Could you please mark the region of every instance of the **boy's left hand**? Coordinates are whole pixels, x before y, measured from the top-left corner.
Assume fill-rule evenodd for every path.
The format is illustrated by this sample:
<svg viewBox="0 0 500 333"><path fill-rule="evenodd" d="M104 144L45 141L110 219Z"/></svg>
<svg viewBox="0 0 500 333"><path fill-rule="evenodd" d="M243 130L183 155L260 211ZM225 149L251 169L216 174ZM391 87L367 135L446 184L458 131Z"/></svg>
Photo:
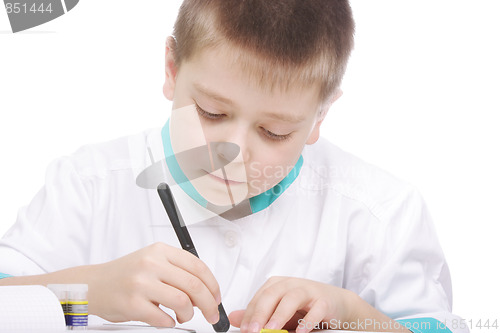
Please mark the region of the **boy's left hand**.
<svg viewBox="0 0 500 333"><path fill-rule="evenodd" d="M318 323L325 323L320 325L320 329L344 329L355 330L380 331L382 326L382 331L399 332L410 332L405 327L384 314L373 307L352 291L326 284L301 278L283 277L272 277L260 288L248 305L246 310L234 311L228 316L232 326L239 327L242 333L258 333L262 328L294 330L298 333L309 333ZM350 325L348 327L340 326L346 324Z"/></svg>
<svg viewBox="0 0 500 333"><path fill-rule="evenodd" d="M246 310L235 311L230 314L229 318L232 325L240 328L242 333L258 333L262 328L275 329L285 328L291 330L296 329L297 333L309 332L318 322L328 322L333 319L343 321L351 317L349 312L350 306L348 304L355 294L348 290L306 279L286 277L271 277L258 291L249 304ZM299 325L299 319L303 319Z"/></svg>

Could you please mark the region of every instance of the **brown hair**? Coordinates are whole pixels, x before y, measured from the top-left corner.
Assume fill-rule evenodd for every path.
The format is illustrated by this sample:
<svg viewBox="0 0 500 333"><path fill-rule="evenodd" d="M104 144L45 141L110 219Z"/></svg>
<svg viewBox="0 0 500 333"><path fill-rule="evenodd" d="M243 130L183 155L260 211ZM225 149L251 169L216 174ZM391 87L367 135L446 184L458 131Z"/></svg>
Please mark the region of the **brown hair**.
<svg viewBox="0 0 500 333"><path fill-rule="evenodd" d="M190 59L204 48L225 44L231 47L231 55L235 56L239 65L258 79L260 85L268 85L272 88L277 85L286 90L290 85L319 85L319 100L324 101L332 95L341 82L353 44L354 26L351 9L348 0L185 0L180 9L174 28L175 45L174 50L174 58L177 66L181 65L182 61Z"/></svg>

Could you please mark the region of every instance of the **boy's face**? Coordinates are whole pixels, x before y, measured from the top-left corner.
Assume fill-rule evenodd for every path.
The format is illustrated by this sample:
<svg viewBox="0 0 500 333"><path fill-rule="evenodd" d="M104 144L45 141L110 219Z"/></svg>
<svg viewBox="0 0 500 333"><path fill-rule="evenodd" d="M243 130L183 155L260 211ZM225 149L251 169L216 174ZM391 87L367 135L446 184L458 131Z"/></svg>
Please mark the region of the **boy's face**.
<svg viewBox="0 0 500 333"><path fill-rule="evenodd" d="M166 61L166 80L164 86L164 95L173 102L173 111L171 121L171 137L174 150L178 147L189 147L185 142L193 141L191 147L195 147L200 140L208 142L229 142L237 144L241 153L224 170L228 183L220 180L225 177L220 169L194 182L195 188L202 187L201 183L217 188L226 193L228 185L236 202L259 194L271 188L284 178L295 165L305 144L312 144L318 140L321 121L318 117L319 104L317 87L297 88L291 82L289 90L283 91L278 87L273 90L259 86L253 78L243 72L225 45L201 51L189 61L184 61L179 68L175 67L171 50L167 46ZM220 205L229 203L221 200L207 198L212 202Z"/></svg>

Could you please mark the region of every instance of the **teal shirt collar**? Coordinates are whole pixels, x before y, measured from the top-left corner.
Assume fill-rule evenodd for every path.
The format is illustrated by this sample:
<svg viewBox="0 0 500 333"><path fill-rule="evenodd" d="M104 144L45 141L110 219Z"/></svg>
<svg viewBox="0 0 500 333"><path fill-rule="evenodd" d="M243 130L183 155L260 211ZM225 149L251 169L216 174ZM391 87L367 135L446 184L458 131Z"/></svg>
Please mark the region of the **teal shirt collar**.
<svg viewBox="0 0 500 333"><path fill-rule="evenodd" d="M165 155L168 169L176 183L194 200L203 207L209 208L210 204L194 187L186 176L175 158L171 143L169 124L169 119L162 129L161 134L163 145ZM258 212L270 206L293 182L298 176L303 163L303 157L301 155L294 167L281 181L272 188L256 196L250 198L237 206L249 206L249 209L246 209L246 213L240 214L240 217Z"/></svg>

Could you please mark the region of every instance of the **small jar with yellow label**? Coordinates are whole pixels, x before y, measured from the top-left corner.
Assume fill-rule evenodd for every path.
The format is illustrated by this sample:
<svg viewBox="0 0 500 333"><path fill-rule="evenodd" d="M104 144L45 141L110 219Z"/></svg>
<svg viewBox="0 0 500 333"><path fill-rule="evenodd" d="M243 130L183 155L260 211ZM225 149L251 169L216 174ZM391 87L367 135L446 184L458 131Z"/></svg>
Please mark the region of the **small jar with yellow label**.
<svg viewBox="0 0 500 333"><path fill-rule="evenodd" d="M88 301L87 297L88 289L88 284L50 284L46 287L53 291L58 298L60 302L65 316L66 324L68 330L83 330L87 329L88 323Z"/></svg>

